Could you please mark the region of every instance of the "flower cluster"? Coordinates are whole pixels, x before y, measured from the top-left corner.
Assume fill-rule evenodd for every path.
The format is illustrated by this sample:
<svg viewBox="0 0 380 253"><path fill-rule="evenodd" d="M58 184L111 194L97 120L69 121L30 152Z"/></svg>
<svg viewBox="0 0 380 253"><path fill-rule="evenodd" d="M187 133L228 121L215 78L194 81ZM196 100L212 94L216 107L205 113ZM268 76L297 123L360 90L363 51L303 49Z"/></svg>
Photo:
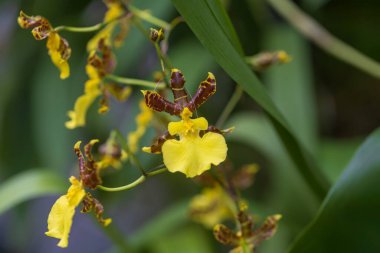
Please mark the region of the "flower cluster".
<svg viewBox="0 0 380 253"><path fill-rule="evenodd" d="M112 47L113 46L120 47L129 30L130 16L127 11L127 7L122 0L103 0L108 9L104 16L103 23L106 24L104 28L97 33L87 44L87 51L90 52L97 49L100 40L104 40L105 45ZM113 32L119 24L119 32L113 40L112 38Z"/></svg>
<svg viewBox="0 0 380 253"><path fill-rule="evenodd" d="M88 27L77 27L61 26L53 28L47 19L40 16L28 16L21 11L17 21L22 28L31 29L35 39L40 40L47 39L48 52L54 65L59 69L61 80L66 78L71 74L68 62L71 52L68 42L57 33L63 30L77 32L90 32L99 31L87 42L87 63L85 68L88 78L84 85L84 93L76 99L73 109L68 112L69 119L64 125L69 129L85 126L87 111L94 102L100 98L99 114L108 111L111 97L124 102L132 92L130 85L140 85L156 89L142 91L144 97L139 104L140 111L136 118L136 129L123 136L118 130L113 130L107 140L99 149L101 159L94 159L92 148L99 140L91 140L81 151L81 140L73 146L79 162L79 177L71 176L69 180L71 184L65 195L59 197L52 207L48 217L48 230L45 235L59 239L58 246L64 248L68 246L69 236L77 206L82 203L81 213L94 212L97 220L106 227L112 220L103 218L104 209L102 203L91 194L92 190L99 189L106 191L118 191L130 189L145 181L149 177L165 172L180 172L195 180L208 182L203 191L192 199L190 205L190 217L210 229L214 227L214 235L220 243L234 247L233 253L253 251L255 246L275 233L280 215L269 216L260 227L254 229L252 218L247 211L248 205L240 196L239 191L248 188L252 183L258 167L252 164L235 171L226 160L228 149L224 135L231 132L233 128L223 130L209 124L206 118L198 116L198 110L216 91L216 77L209 72L206 79L202 81L194 95L190 97L185 88L185 79L181 71L172 67L167 57L168 39L171 31L182 19L178 18L169 23L152 16L149 12L140 10L129 4L127 0L102 0L108 8L101 23ZM113 50L121 45L128 33L131 24L136 25L152 42L160 59L162 70L157 78L157 82L119 77L113 74L116 64L116 58ZM162 154L163 163L152 170L146 170L136 155L140 141L155 116L154 112L164 112L180 120L164 120L164 130L151 146L142 148L146 153ZM118 187L107 187L102 185L101 171L111 167L118 169L127 158L141 172L141 176L131 183ZM253 64L259 71L277 63L286 63L291 59L284 51L253 56ZM235 220L237 225L236 229L231 229L220 223L227 220ZM143 20L155 25L157 29L151 28L149 33L139 22ZM164 97L165 90L170 88L175 101L170 101ZM167 69L171 69L170 84L166 85ZM207 173L212 165L217 166L219 170ZM119 86L113 82L125 84L129 86ZM163 89L162 93L155 91Z"/></svg>
<svg viewBox="0 0 380 253"><path fill-rule="evenodd" d="M143 148L144 152L157 153L162 153L164 163L170 172L182 172L188 177L193 177L201 174L205 171L210 169L211 164L218 165L226 159L227 153L227 146L221 131L212 126L208 126L208 121L203 117L192 119L193 114L216 90L216 81L213 74L209 73L207 79L201 83L195 95L189 100L188 95L184 87L185 80L180 70L176 69L172 69L170 83L174 98L174 103L167 100L155 91L143 91L146 105L150 108L156 111L164 111L172 115L180 116L182 120L177 122L170 122L168 126L168 131L155 142L152 146Z"/></svg>
<svg viewBox="0 0 380 253"><path fill-rule="evenodd" d="M28 16L22 11L21 10L18 19L19 26L25 29L32 29L32 34L36 40L42 40L47 38L47 46L48 52L54 65L60 70L60 79L66 79L70 74L70 70L69 66L68 61L71 55L71 49L67 41L58 34L53 28L47 19L41 16Z"/></svg>
<svg viewBox="0 0 380 253"><path fill-rule="evenodd" d="M66 194L62 196L56 201L52 207L48 217L48 230L45 234L48 236L60 239L58 246L64 248L68 246L68 240L76 207L81 203L83 203L82 212L88 212L92 210L94 211L99 222L106 226L111 223L111 219L103 219L102 215L104 211L101 203L96 198L92 196L90 192L86 193L85 188L94 189L101 184L101 180L99 173L100 168L97 164L92 155L91 150L94 144L98 142L98 140L92 140L84 147L85 153L85 158L80 149L81 142L79 141L74 145L74 150L78 157L79 163L79 170L80 180L71 175L70 180L71 185Z"/></svg>

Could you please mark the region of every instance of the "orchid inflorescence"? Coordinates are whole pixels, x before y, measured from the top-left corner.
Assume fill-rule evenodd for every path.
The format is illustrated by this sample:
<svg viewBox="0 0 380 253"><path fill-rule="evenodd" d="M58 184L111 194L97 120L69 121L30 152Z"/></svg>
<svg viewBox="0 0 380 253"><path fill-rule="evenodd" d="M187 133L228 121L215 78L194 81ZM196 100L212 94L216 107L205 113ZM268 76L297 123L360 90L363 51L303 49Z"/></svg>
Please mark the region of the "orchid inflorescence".
<svg viewBox="0 0 380 253"><path fill-rule="evenodd" d="M166 55L169 34L183 19L177 18L171 24L152 16L149 12L141 10L121 0L104 0L107 10L102 23L89 27L76 27L60 26L54 28L46 18L39 16L29 16L21 11L17 22L22 28L31 29L34 38L38 40L47 39L48 52L54 65L60 70L60 79L68 78L70 74L69 59L71 52L70 44L59 34L65 31L74 32L91 32L98 31L87 43L88 58L85 68L88 78L84 85L84 93L76 99L73 110L68 111L69 120L65 124L66 128L73 129L86 126L86 114L91 105L100 98L99 114L110 111L109 101L111 97L123 103L132 93L132 86L142 86L155 89L141 89L143 96L139 103L140 111L136 118L136 129L128 133L125 138L118 130L113 130L108 139L99 147L99 156L94 156L91 151L98 139L91 140L85 146L82 154L80 140L73 147L78 158L79 166L78 177L73 176L69 178L71 185L66 194L60 197L52 206L48 219L48 229L46 235L59 239L58 247L67 247L70 232L76 207L82 203L81 213L93 211L101 225L108 226L111 222L111 218L103 219L104 207L92 192L98 189L111 192L131 189L144 182L147 178L167 171L184 173L186 177L199 179L211 178L201 194L194 197L190 205L190 215L194 220L214 229L215 238L220 242L234 247L237 253L243 246L251 250L258 243L274 234L280 216L270 216L259 229L253 230L251 217L247 210L247 204L235 193L251 185L253 176L257 171L257 165L246 166L229 179L219 175L223 170L221 166L227 159L228 146L224 136L233 131L233 127L224 130L210 124L205 117L198 117L198 110L216 91L216 77L209 71L207 77L201 83L193 96L189 96L185 86L185 78L180 70L172 67ZM136 25L154 45L161 63L162 71L157 82L114 76L117 55L115 51L122 43L132 25ZM119 187L110 188L102 185L102 171L108 168L120 169L127 159L142 173L141 177L129 184ZM162 116L162 112L167 114L169 120L165 121L158 136L150 146L140 148L140 140L157 117ZM151 170L145 170L136 155L140 150L154 154L162 154L162 164ZM238 225L237 232L219 223L229 219L235 220ZM286 53L278 53L271 62L284 62L288 59ZM159 27L147 31L139 24L142 20ZM169 88L174 98L173 102L163 96ZM208 173L213 166L219 166L216 175ZM179 116L179 120L172 119Z"/></svg>

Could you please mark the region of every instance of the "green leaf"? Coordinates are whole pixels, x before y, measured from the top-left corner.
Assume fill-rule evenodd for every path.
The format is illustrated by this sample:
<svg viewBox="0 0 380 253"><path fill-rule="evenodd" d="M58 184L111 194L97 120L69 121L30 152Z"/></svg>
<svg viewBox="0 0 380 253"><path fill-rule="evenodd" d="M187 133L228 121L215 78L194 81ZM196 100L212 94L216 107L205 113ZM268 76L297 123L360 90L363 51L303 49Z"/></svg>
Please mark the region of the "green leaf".
<svg viewBox="0 0 380 253"><path fill-rule="evenodd" d="M364 138L351 138L349 139L322 139L318 154L318 160L322 167L326 175L327 175L331 182L336 182L342 172L347 165L357 149L360 145Z"/></svg>
<svg viewBox="0 0 380 253"><path fill-rule="evenodd" d="M306 230L290 249L290 253L306 252L310 253L317 252L343 252L347 253L362 252L380 252L380 243L379 239L380 231L380 217L379 213L380 207L380 186L379 182L380 174L380 158L379 154L380 146L380 129L378 129L362 144L336 184L331 189L323 203L318 215Z"/></svg>
<svg viewBox="0 0 380 253"><path fill-rule="evenodd" d="M0 214L8 210L18 204L24 201L37 197L51 194L62 193L65 189L64 180L51 171L43 170L30 170L19 174L2 183L0 187Z"/></svg>
<svg viewBox="0 0 380 253"><path fill-rule="evenodd" d="M239 113L234 115L228 123L228 125L234 125L239 126L235 131L228 136L229 140L235 141L246 144L252 147L265 157L270 166L266 167L269 171L272 183L265 189L271 193L267 200L270 204L267 205L272 209L286 217L283 222L286 222L292 229L293 234L299 231L310 222L317 212L319 205L316 201L311 192L306 190L307 186L296 170L280 141L269 121L262 115L258 113ZM275 237L273 240L277 240Z"/></svg>
<svg viewBox="0 0 380 253"><path fill-rule="evenodd" d="M313 90L313 81L311 71L311 65L310 52L307 44L304 38L288 26L281 24L266 25L263 47L270 51L284 50L294 59L289 63L278 66L274 66L263 73L265 82L268 86L268 90L274 102L287 120L292 128L297 134L299 140L307 150L315 154L317 143L317 120L315 106L315 96Z"/></svg>
<svg viewBox="0 0 380 253"><path fill-rule="evenodd" d="M231 41L232 36L228 29L221 27L220 19L228 19L227 15L225 15L223 9L211 9L211 7L216 5L215 0L207 0L203 1L191 0L186 1L178 0L172 0L177 9L184 18L189 26L201 42L208 50L222 68L261 106L268 116L275 128L293 161L296 165L299 171L316 195L321 199L325 196L328 188L328 184L322 173L318 169L308 153L301 146L297 139L293 134L288 124L269 96L261 83L247 65L239 50ZM230 21L226 21L223 23L230 23Z"/></svg>

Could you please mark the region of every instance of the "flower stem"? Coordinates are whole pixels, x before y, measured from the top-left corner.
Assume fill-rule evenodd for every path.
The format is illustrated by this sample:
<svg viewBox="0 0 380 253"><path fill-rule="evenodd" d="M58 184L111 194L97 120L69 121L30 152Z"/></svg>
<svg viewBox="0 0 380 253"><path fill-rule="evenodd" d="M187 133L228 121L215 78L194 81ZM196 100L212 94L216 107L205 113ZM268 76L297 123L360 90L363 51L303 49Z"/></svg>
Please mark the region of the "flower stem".
<svg viewBox="0 0 380 253"><path fill-rule="evenodd" d="M117 187L107 187L100 185L99 185L96 187L104 191L113 192L128 190L133 188L142 183L149 177L157 175L167 171L167 168L162 165L158 167L160 168L159 169L146 173L146 175L143 175L141 176L133 182L129 184L123 186Z"/></svg>
<svg viewBox="0 0 380 253"><path fill-rule="evenodd" d="M93 26L83 27L62 26L59 26L53 29L57 32L60 31L64 31L62 30L73 32L91 32L96 31L113 22L117 20L126 16L126 15L124 12L123 14L110 20L106 22L102 22L94 25Z"/></svg>
<svg viewBox="0 0 380 253"><path fill-rule="evenodd" d="M161 69L164 81L169 88L170 86L169 82L167 79L165 64L167 68L172 69L172 66L168 58L163 54L161 49L158 43L151 40L150 37L149 33L148 33L141 23L139 19L134 19L133 21L136 27L140 30L142 34L144 34L147 39L152 42L156 50L156 53L159 59L161 67Z"/></svg>
<svg viewBox="0 0 380 253"><path fill-rule="evenodd" d="M149 11L143 10L141 10L131 5L128 5L129 10L136 16L141 19L146 21L149 23L165 29L167 29L171 26L170 25L169 23L154 16L149 13Z"/></svg>
<svg viewBox="0 0 380 253"><path fill-rule="evenodd" d="M228 103L221 114L218 120L217 119L216 127L221 128L222 128L225 122L228 118L231 113L240 99L243 93L243 92L242 88L238 85L237 85L233 94Z"/></svg>
<svg viewBox="0 0 380 253"><path fill-rule="evenodd" d="M65 30L63 31L78 32L91 32L99 30L101 28L107 24L103 23L99 23L97 24L92 26L86 27L81 27L63 26L59 26L53 29L56 31L56 32Z"/></svg>
<svg viewBox="0 0 380 253"><path fill-rule="evenodd" d="M291 24L302 34L308 38L328 53L345 62L377 78L380 78L380 64L334 36L330 33L313 19L305 13L292 2L287 0L267 0L274 9L286 20Z"/></svg>
<svg viewBox="0 0 380 253"><path fill-rule="evenodd" d="M114 81L118 83L128 85L141 86L148 87L156 89L163 89L166 87L165 83L159 82L154 82L138 79L126 78L114 75L106 75L105 77L106 79Z"/></svg>

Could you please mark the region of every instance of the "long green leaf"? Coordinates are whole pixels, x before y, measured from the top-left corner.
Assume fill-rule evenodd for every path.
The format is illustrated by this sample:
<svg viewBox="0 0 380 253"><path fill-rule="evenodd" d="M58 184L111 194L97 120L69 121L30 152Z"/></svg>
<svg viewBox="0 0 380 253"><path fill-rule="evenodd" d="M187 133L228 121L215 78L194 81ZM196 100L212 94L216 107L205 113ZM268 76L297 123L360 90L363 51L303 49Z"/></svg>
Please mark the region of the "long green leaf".
<svg viewBox="0 0 380 253"><path fill-rule="evenodd" d="M29 199L37 197L51 194L62 193L65 188L64 184L64 180L51 171L43 170L30 170L19 174L2 183L0 187L0 214L8 210L18 204Z"/></svg>
<svg viewBox="0 0 380 253"><path fill-rule="evenodd" d="M316 195L321 199L325 196L328 188L327 181L311 159L309 154L303 149L296 138L291 131L289 126L284 118L274 104L261 83L246 64L238 49L231 42L232 35L228 33L228 29L221 27L220 19L229 17L223 13L219 13L224 9L211 10L210 7L216 5L211 3L218 0L207 0L203 1L191 0L184 1L180 0L172 0L180 14L184 17L189 26L201 42L210 52L221 67L261 106L268 116L282 140L290 156L300 172Z"/></svg>
<svg viewBox="0 0 380 253"><path fill-rule="evenodd" d="M378 129L360 147L340 178L330 191L321 208L318 215L311 224L293 246L289 252L294 253L304 252L313 253L346 252L344 253L365 252L380 252L380 217L379 213L380 207L380 158L379 154L380 146L380 129Z"/></svg>

